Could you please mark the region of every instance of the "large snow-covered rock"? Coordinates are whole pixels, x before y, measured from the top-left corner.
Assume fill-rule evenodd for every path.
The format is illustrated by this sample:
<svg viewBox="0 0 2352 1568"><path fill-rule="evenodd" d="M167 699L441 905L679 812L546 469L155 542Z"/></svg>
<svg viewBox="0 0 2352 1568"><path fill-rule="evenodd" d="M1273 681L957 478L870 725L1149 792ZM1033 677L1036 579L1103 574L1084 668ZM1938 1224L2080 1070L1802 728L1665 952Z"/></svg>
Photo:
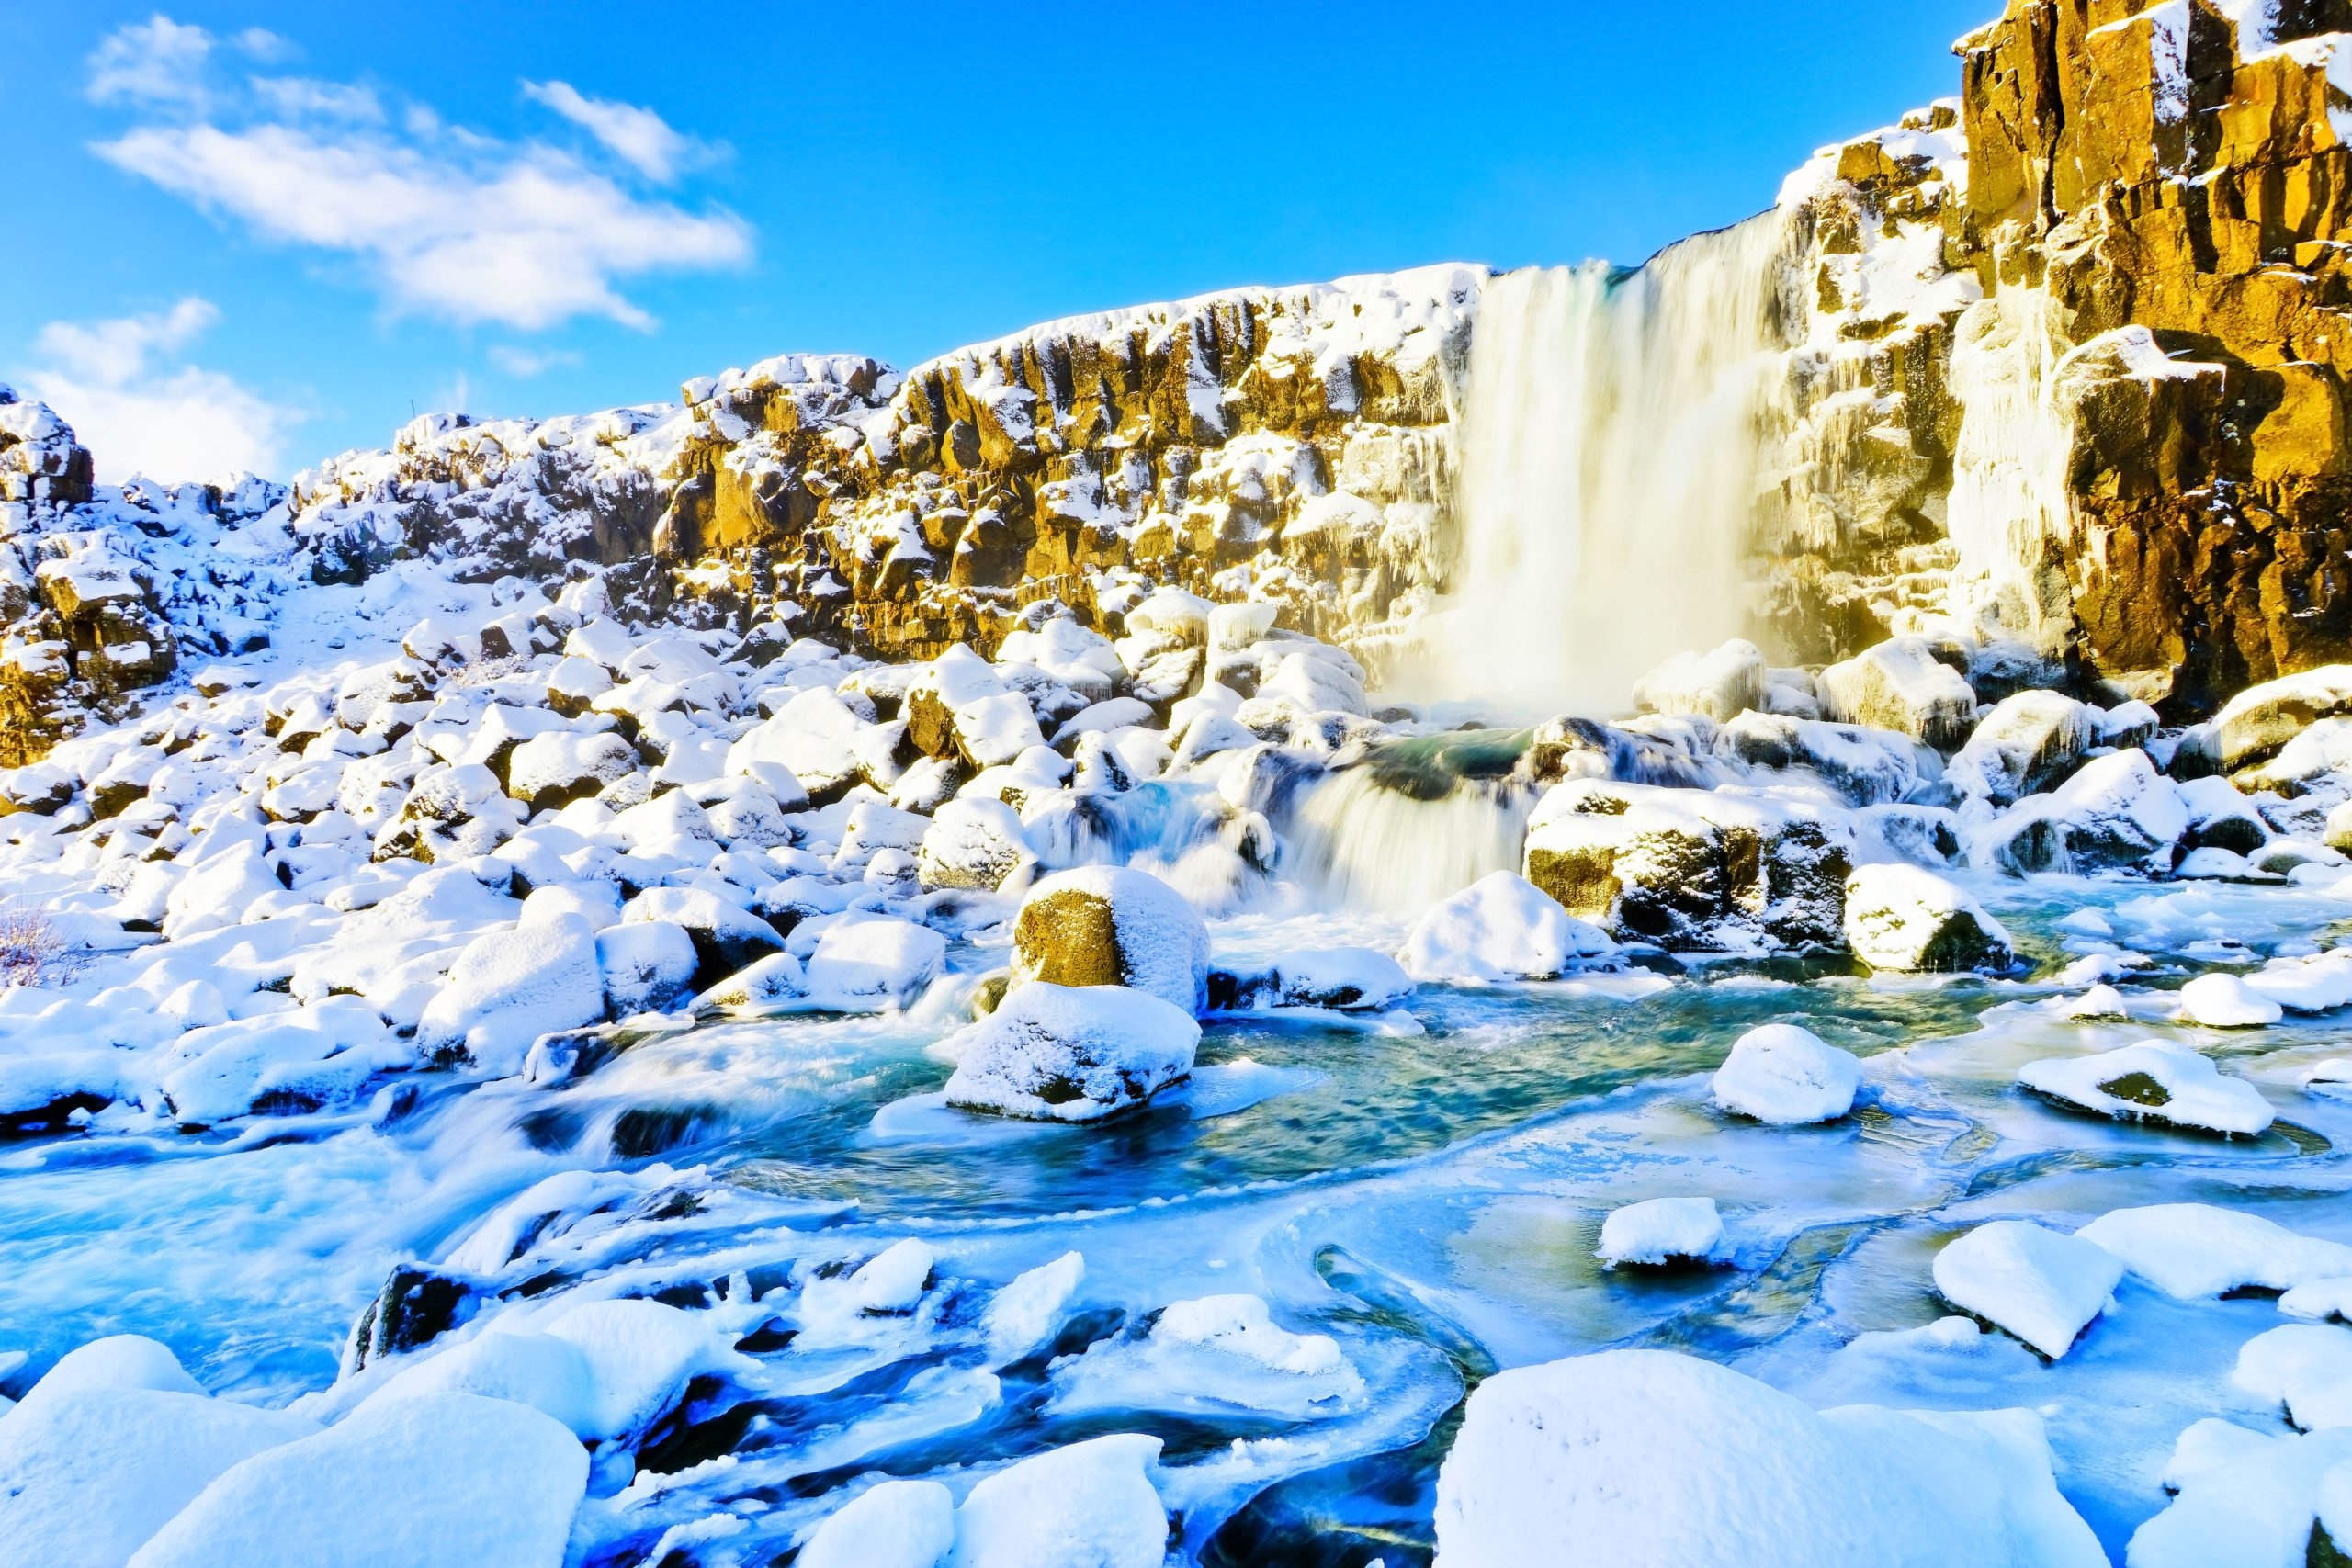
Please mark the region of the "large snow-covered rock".
<svg viewBox="0 0 2352 1568"><path fill-rule="evenodd" d="M1036 883L1023 899L1014 925L1013 975L1016 981L1044 981L1058 986L1124 986L1150 994L1191 1014L1204 1005L1209 941L1204 920L1182 894L1149 874L1125 868L1088 866L1059 874Z"/></svg>
<svg viewBox="0 0 2352 1568"><path fill-rule="evenodd" d="M1581 964L1605 963L1615 956L1617 944L1597 927L1569 915L1557 901L1528 880L1507 871L1496 871L1431 908L1415 925L1399 957L1411 978L1427 982L1481 985L1556 977Z"/></svg>
<svg viewBox="0 0 2352 1568"><path fill-rule="evenodd" d="M1963 746L1976 720L1977 700L1964 675L1938 660L1930 645L1921 637L1898 637L1868 649L1851 660L1826 667L1816 678L1830 718L1906 734L1939 750L1954 750Z"/></svg>
<svg viewBox="0 0 2352 1568"><path fill-rule="evenodd" d="M2263 1027L2278 1022L2284 1011L2279 1002L2250 986L2245 978L2223 971L2196 976L2179 991L2181 1021L2196 1026L2227 1029Z"/></svg>
<svg viewBox="0 0 2352 1568"><path fill-rule="evenodd" d="M567 913L538 923L481 937L469 943L451 966L447 985L425 1007L416 1032L419 1048L431 1055L462 1055L495 1077L516 1071L534 1039L543 1033L582 1026L603 1017L605 1003L595 936L585 919Z"/></svg>
<svg viewBox="0 0 2352 1568"><path fill-rule="evenodd" d="M2241 1135L2259 1134L2269 1126L2275 1115L2258 1089L2244 1080L2222 1075L2211 1060L2191 1048L2170 1041L2152 1040L2086 1056L2041 1059L2026 1065L2018 1072L2018 1081L2028 1089L2083 1109L2119 1118Z"/></svg>
<svg viewBox="0 0 2352 1568"><path fill-rule="evenodd" d="M820 1522L796 1559L797 1568L939 1568L956 1544L956 1526L954 1495L943 1483L927 1480L886 1480L865 1491Z"/></svg>
<svg viewBox="0 0 2352 1568"><path fill-rule="evenodd" d="M1843 930L1855 954L1874 969L1903 971L1956 971L1979 968L2006 969L2016 960L2007 931L1965 891L1951 882L1914 864L1892 863L1859 866L1847 877Z"/></svg>
<svg viewBox="0 0 2352 1568"><path fill-rule="evenodd" d="M506 761L508 793L536 811L558 808L573 800L592 796L639 768L637 750L617 734L607 732L582 734L550 729L519 742Z"/></svg>
<svg viewBox="0 0 2352 1568"><path fill-rule="evenodd" d="M1596 1255L1608 1267L1628 1264L1657 1266L1679 1260L1713 1261L1722 1251L1724 1237L1722 1221L1713 1199L1705 1197L1664 1197L1634 1202L1611 1211L1603 1223Z"/></svg>
<svg viewBox="0 0 2352 1568"><path fill-rule="evenodd" d="M317 1424L300 1416L187 1393L118 1387L85 1387L53 1393L0 1416L0 1547L7 1562L48 1568L117 1568L223 1472L252 1455L317 1432Z"/></svg>
<svg viewBox="0 0 2352 1568"><path fill-rule="evenodd" d="M556 1568L562 1562L571 1517L584 1493L589 1459L573 1433L524 1404L447 1392L393 1401L356 1413L325 1431L266 1450L229 1468L130 1558L133 1568L253 1568L258 1564L334 1563L338 1568L418 1568L496 1562L514 1568Z"/></svg>
<svg viewBox="0 0 2352 1568"><path fill-rule="evenodd" d="M961 797L942 804L922 836L918 854L919 875L925 889L952 888L997 892L1023 864L1035 860L1018 812L1001 799Z"/></svg>
<svg viewBox="0 0 2352 1568"><path fill-rule="evenodd" d="M1675 655L1649 671L1634 686L1633 698L1637 711L1668 715L1702 715L1724 724L1746 711L1765 709L1768 667L1761 650L1745 639L1731 639L1709 652L1685 652Z"/></svg>
<svg viewBox="0 0 2352 1568"><path fill-rule="evenodd" d="M1478 1386L1438 1479L1436 1516L1439 1568L1528 1568L1545 1562L1758 1568L1945 1568L1957 1563L2034 1564L2034 1568L2104 1568L2107 1560L2090 1529L2059 1494L2039 1418L2026 1411L1955 1414L1905 1413L1860 1404L1818 1414L1765 1384L1694 1358L1657 1350L1622 1349L1499 1372Z"/></svg>
<svg viewBox="0 0 2352 1568"><path fill-rule="evenodd" d="M1186 1077L1192 1069L1201 1031L1192 1013L1149 993L1108 984L1076 987L1033 981L1014 987L993 1011L942 1043L958 1064L945 1089L950 1105L1031 1119L1071 1122L1092 1121L1139 1106L1154 1094Z"/></svg>
<svg viewBox="0 0 2352 1568"><path fill-rule="evenodd" d="M1097 1438L1033 1456L980 1481L968 1494L957 1515L956 1568L1159 1568L1167 1554L1168 1517L1153 1483L1162 1439L1136 1433Z"/></svg>
<svg viewBox="0 0 2352 1568"><path fill-rule="evenodd" d="M2233 773L2270 760L2316 720L2352 714L2352 665L2335 664L2310 670L2244 689L2223 705L2214 720L2222 768Z"/></svg>
<svg viewBox="0 0 2352 1568"><path fill-rule="evenodd" d="M1935 777L1939 765L1933 752L1915 739L1894 732L1773 713L1747 711L1722 726L1712 746L1717 755L1769 769L1807 768L1858 807L1884 807L1901 801Z"/></svg>
<svg viewBox="0 0 2352 1568"><path fill-rule="evenodd" d="M1648 941L1674 950L1742 950L1763 946L1832 946L1841 942L1840 919L1852 838L1843 824L1794 803L1756 795L1582 779L1557 784L1544 795L1529 819L1522 870L1528 880L1618 940Z"/></svg>
<svg viewBox="0 0 2352 1568"><path fill-rule="evenodd" d="M2017 874L2051 871L2126 868L2162 873L2171 870L2192 822L2189 810L2175 783L2161 774L2145 753L2135 749L2094 757L2051 794L2029 796L1973 834L1973 862Z"/></svg>
<svg viewBox="0 0 2352 1568"><path fill-rule="evenodd" d="M666 921L643 920L612 925L595 934L596 953L606 1005L613 1016L620 1019L636 1012L666 1010L691 993L701 961L692 937L684 928Z"/></svg>
<svg viewBox="0 0 2352 1568"><path fill-rule="evenodd" d="M2005 807L2023 796L2046 790L2074 770L2100 738L2098 710L2058 693L2033 689L2006 697L1978 721L1968 740L1948 765L1945 777L1961 794Z"/></svg>
<svg viewBox="0 0 2352 1568"><path fill-rule="evenodd" d="M699 959L693 983L702 989L770 954L784 950L785 940L769 922L703 887L650 887L634 897L622 908L622 923L652 922L681 928L687 935Z"/></svg>
<svg viewBox="0 0 2352 1568"><path fill-rule="evenodd" d="M944 962L946 941L936 931L903 919L879 918L846 920L824 930L804 964L806 995L813 1007L842 1012L870 1012L910 1005L941 972Z"/></svg>
<svg viewBox="0 0 2352 1568"><path fill-rule="evenodd" d="M1725 1111L1770 1124L1801 1125L1834 1120L1849 1113L1860 1087L1861 1066L1858 1057L1823 1041L1808 1031L1793 1024L1766 1024L1743 1033L1711 1082L1713 1101Z"/></svg>
<svg viewBox="0 0 2352 1568"><path fill-rule="evenodd" d="M2122 1261L2090 1241L2021 1221L1996 1221L1975 1228L1939 1252L1932 1269L1938 1292L1954 1305L2012 1334L2053 1360L2064 1356L2086 1325L2101 1312L2124 1272Z"/></svg>

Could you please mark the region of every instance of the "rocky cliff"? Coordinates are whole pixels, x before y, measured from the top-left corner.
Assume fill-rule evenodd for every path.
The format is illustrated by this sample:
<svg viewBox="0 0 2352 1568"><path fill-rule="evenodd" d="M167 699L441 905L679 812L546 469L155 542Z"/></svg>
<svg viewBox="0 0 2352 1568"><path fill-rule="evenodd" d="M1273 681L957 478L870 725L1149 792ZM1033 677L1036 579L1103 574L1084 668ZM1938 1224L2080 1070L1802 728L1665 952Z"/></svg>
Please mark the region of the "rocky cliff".
<svg viewBox="0 0 2352 1568"><path fill-rule="evenodd" d="M1032 604L1056 599L1108 631L1153 584L1278 604L1283 624L1349 644L1376 673L1412 647L1417 623L1457 584L1461 410L1487 269L1444 266L1293 288L1243 290L1050 323L899 372L864 357L787 355L686 385L680 402L536 423L420 419L385 452L346 454L278 489L94 488L87 456L49 410L0 401L0 762L36 753L52 735L198 658L266 637L285 582L360 583L387 571L546 581L596 569L631 614L818 635L882 657L930 657L957 640L991 648ZM2199 713L2241 685L2352 652L2344 468L2352 40L2346 0L2180 0L2137 13L2120 0L2018 0L1959 45L1961 95L1820 155L1791 179L1772 212L1780 367L1756 412L1758 502L1724 545L1747 556L1756 632L1785 660L1820 663L1905 631L2022 649L2048 671Z"/></svg>

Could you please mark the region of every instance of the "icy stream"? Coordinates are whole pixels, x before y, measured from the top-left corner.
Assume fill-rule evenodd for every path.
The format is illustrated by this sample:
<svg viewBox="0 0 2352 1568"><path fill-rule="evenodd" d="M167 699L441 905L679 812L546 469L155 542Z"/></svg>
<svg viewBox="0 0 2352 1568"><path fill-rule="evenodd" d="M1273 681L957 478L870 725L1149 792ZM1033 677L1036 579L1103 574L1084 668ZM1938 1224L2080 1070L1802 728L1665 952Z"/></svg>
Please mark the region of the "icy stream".
<svg viewBox="0 0 2352 1568"><path fill-rule="evenodd" d="M567 1293L652 1295L727 1315L761 1368L728 1398L696 1397L642 1445L638 1476L600 1469L574 1537L586 1562L766 1562L876 1472L969 1483L1005 1461L1106 1431L1158 1434L1182 1555L1208 1563L1426 1562L1433 1483L1464 1387L1494 1370L1621 1344L1690 1348L1815 1404L2043 1410L2064 1490L2112 1553L2165 1501L2156 1472L2180 1429L2209 1414L2257 1422L2227 1380L2239 1344L2280 1319L2268 1299L2179 1303L2128 1280L2097 1334L2055 1365L1998 1334L1952 1336L1928 1275L1934 1252L1967 1226L1999 1216L2051 1216L2064 1228L2124 1204L2216 1201L2347 1242L2352 1105L2296 1089L2300 1068L2341 1049L2325 1024L2287 1022L2255 1040L2171 1026L2169 987L2221 953L2295 951L2352 911L2318 892L2042 881L1977 887L2041 960L2127 949L2156 959L2130 980L2132 1023L2068 1022L2048 982L1870 979L1792 966L1620 975L1488 990L1423 987L1406 1010L1370 1020L1212 1022L1192 1086L1130 1121L1095 1129L1012 1124L944 1110L936 1094L949 1068L931 1054L970 977L950 976L921 1008L882 1020L710 1024L641 1040L592 1075L558 1087L419 1080L347 1115L266 1120L242 1139L162 1134L23 1142L0 1155L0 1325L40 1362L100 1332L152 1334L218 1391L272 1404L331 1383L352 1322L396 1264L413 1259L498 1279L519 1305ZM2188 1037L2263 1087L2282 1122L2260 1139L2227 1142L2079 1117L2023 1096L2010 1082L2020 1063L2154 1035ZM1794 1020L1869 1059L1859 1113L1827 1127L1787 1131L1733 1121L1708 1106L1706 1076L1745 1029ZM1305 1378L1142 1332L1171 1303L1239 1293L1263 1297L1282 1330L1336 1340L1337 1363ZM1724 1268L1611 1272L1592 1258L1605 1213L1635 1199L1713 1196L1732 1248ZM908 1235L937 1249L933 1283L910 1316L825 1315L824 1280ZM1075 1250L1085 1268L1046 1346L1007 1359L983 1344L992 1292ZM1221 963L1318 942L1395 946L1404 924L1378 913L1229 919L1214 928ZM2081 904L2107 910L2108 938L2056 923Z"/></svg>

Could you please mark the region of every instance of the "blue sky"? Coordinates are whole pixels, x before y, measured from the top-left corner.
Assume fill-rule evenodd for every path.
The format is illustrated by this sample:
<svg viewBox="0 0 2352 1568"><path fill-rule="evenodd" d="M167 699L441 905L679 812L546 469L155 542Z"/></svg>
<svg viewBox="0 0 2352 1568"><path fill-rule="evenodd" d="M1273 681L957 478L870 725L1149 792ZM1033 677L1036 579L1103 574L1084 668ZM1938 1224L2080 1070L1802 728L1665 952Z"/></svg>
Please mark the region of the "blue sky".
<svg viewBox="0 0 2352 1568"><path fill-rule="evenodd" d="M278 476L347 446L383 445L413 409L537 415L673 398L679 380L788 350L866 352L900 365L1050 317L1248 283L1283 283L1461 259L1505 265L1642 257L1673 237L1757 211L1809 151L1958 89L1951 40L1999 9L1996 0L1784 0L1772 6L1161 4L1155 6L734 4L175 4L163 11L96 0L14 0L0 11L16 215L0 254L0 377L52 400L95 447L103 477L198 478L243 466Z"/></svg>

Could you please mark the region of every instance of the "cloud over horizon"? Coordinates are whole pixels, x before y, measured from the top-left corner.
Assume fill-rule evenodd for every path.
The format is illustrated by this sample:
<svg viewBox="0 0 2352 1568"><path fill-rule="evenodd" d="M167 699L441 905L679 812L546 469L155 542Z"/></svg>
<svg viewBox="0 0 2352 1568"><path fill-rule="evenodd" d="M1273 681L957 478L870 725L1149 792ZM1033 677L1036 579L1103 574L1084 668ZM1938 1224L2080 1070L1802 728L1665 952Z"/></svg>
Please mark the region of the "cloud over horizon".
<svg viewBox="0 0 2352 1568"><path fill-rule="evenodd" d="M34 364L17 374L17 382L62 417L92 451L100 479L115 484L141 475L165 482L214 481L240 471L274 475L278 472L285 434L303 418L300 411L270 402L228 376L184 361L185 351L220 318L211 302L191 295L159 311L84 323L51 321L36 336Z"/></svg>
<svg viewBox="0 0 2352 1568"><path fill-rule="evenodd" d="M207 66L224 40L159 15L110 34L90 58L87 94L94 102L131 107L138 123L91 149L104 160L266 240L352 258L394 312L537 332L590 315L648 330L654 319L621 291L622 283L655 273L732 268L751 258L751 227L723 208L696 212L636 192L573 151L536 140L508 141L447 126L428 106L410 104L395 121L372 86L292 77L251 77L233 88L216 85ZM628 174L665 185L716 152L646 109L590 98L564 83L525 84L526 93L584 131ZM264 50L254 34L241 34L232 45L257 57Z"/></svg>

